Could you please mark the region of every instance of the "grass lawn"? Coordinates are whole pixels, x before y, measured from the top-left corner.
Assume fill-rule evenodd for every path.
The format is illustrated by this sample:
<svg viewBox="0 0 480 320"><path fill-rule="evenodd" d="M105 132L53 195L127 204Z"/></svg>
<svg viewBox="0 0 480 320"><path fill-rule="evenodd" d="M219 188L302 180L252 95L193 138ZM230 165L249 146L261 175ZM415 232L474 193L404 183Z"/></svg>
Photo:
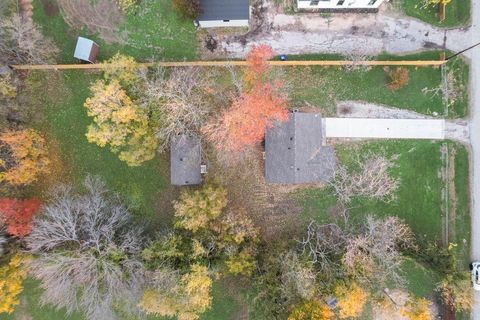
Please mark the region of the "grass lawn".
<svg viewBox="0 0 480 320"><path fill-rule="evenodd" d="M418 297L426 297L432 294L436 288L436 284L440 281L440 277L435 271L425 268L422 264L418 263L412 259L407 258L403 264L403 271L406 276L407 280L407 285L408 291L412 293Z"/></svg>
<svg viewBox="0 0 480 320"><path fill-rule="evenodd" d="M321 108L323 115L334 115L337 102L349 100L370 102L410 110L430 115L435 111L440 116L445 116L449 118L465 117L468 109L468 65L459 58L448 66L455 80L453 85L457 94L457 98L446 111L442 99L442 94L426 93L425 89L433 90L440 87L442 83L442 73L440 67L409 67L409 81L407 85L396 91L392 91L386 87L387 77L383 67L373 67L363 71L347 71L339 67L284 67L285 80L289 85L289 94L293 101L293 106L302 107L307 102L312 105ZM420 55L400 56L382 55L377 58L390 60L399 59L438 59L439 52L428 52ZM288 57L290 60L301 59L323 59L328 57L313 55Z"/></svg>
<svg viewBox="0 0 480 320"><path fill-rule="evenodd" d="M118 52L133 56L140 61L148 59L163 60L173 60L192 59L196 57L196 41L195 28L192 22L179 18L172 9L170 0L141 0L139 9L136 13L127 16L123 24L119 26L119 32L126 32L126 43L118 44L119 43L108 44L96 35L91 35L85 30L74 30L66 23L60 13L53 15L47 15L42 4L42 0L34 0L34 21L41 26L45 35L53 39L61 52L58 63L74 63L73 53L78 35L86 36L97 42L100 46L99 61L106 59Z"/></svg>
<svg viewBox="0 0 480 320"><path fill-rule="evenodd" d="M397 193L397 199L389 203L365 198L355 198L349 205L352 223L360 221L368 214L373 214L381 216L394 215L403 219L409 224L416 235L418 241L440 241L444 233L445 223L446 202L442 198L442 191L448 183L441 178L440 173L445 164L441 157L441 144L447 144L451 154L455 149L455 175L454 180L456 200L456 216L454 220L450 219L449 227L454 229L455 238L448 241L458 243L463 261L468 260L469 241L462 241L470 238L470 226L468 198L468 161L467 152L463 146L452 142L408 141L384 141L380 142L372 142L359 145L337 147L337 153L340 160L348 165L349 159L358 154L369 152L383 152L387 155L398 155L396 162L396 167L390 172L401 180L401 184ZM333 220L330 208L336 204L336 199L333 195L331 189L326 189L312 189L299 194L304 206L304 216L306 220L314 219L322 223ZM453 200L449 198L450 205ZM452 214L452 208L448 211Z"/></svg>
<svg viewBox="0 0 480 320"><path fill-rule="evenodd" d="M144 219L156 218L156 203L162 191L167 185L166 176L167 169L165 164L159 156L139 167L129 167L107 148L101 148L94 144L88 142L85 136L87 126L91 123L91 119L87 116L83 103L90 94L89 89L90 82L98 78L99 74L73 71L68 71L47 75L40 72L32 73L26 82L33 84L27 87L25 94L30 97L29 102L44 108L44 116L34 125L48 135L51 144L58 144L57 149L53 149L62 168L53 168L58 180L63 175L66 181L75 181L78 185L89 174L97 175L103 178L111 190L119 193L131 207L135 215ZM48 87L53 87L53 92L38 87L38 83L48 83Z"/></svg>
<svg viewBox="0 0 480 320"><path fill-rule="evenodd" d="M415 0L402 0L402 8L405 14L419 19L436 26L447 27L454 27L465 26L470 23L470 14L471 0L452 0L446 7L445 21L440 22L437 14L438 10L436 6L432 6L424 9L417 7L421 1Z"/></svg>

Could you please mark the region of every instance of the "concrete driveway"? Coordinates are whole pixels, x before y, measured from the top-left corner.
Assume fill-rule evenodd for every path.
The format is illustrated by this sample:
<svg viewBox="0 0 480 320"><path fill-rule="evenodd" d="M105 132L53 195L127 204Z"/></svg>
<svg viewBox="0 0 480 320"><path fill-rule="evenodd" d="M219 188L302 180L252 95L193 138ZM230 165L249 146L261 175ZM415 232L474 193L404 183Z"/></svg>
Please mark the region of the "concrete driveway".
<svg viewBox="0 0 480 320"><path fill-rule="evenodd" d="M362 138L385 139L422 139L443 140L445 137L445 120L441 119L379 119L357 118L325 118L325 134L327 138Z"/></svg>

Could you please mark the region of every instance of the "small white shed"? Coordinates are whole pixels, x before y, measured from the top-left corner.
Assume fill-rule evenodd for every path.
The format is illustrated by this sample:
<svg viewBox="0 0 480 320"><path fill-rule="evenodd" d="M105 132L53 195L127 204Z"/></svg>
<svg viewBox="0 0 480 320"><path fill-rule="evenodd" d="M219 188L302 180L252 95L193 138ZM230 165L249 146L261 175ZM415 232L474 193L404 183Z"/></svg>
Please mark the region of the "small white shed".
<svg viewBox="0 0 480 320"><path fill-rule="evenodd" d="M78 38L74 54L74 58L84 61L92 63L96 63L96 57L98 53L99 49L99 46L93 41L89 39L81 37L78 37Z"/></svg>

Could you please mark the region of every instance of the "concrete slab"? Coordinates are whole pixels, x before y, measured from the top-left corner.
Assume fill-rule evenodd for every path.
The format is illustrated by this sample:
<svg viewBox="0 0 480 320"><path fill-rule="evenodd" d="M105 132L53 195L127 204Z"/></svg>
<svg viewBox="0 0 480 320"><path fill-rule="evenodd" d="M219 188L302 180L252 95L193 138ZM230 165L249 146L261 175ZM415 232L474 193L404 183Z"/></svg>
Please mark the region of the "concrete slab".
<svg viewBox="0 0 480 320"><path fill-rule="evenodd" d="M378 119L356 118L325 118L325 129L327 138L368 138L391 139L438 139L440 140L445 138L445 120L441 119Z"/></svg>

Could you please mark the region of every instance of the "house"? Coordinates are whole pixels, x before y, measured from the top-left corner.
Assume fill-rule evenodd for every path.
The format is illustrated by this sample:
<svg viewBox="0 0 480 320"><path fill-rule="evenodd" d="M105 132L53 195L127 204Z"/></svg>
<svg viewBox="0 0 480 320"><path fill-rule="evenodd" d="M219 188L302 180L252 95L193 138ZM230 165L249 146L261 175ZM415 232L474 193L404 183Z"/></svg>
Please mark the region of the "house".
<svg viewBox="0 0 480 320"><path fill-rule="evenodd" d="M76 46L74 54L74 58L87 62L94 63L96 62L96 57L98 53L99 49L99 46L93 41L89 39L81 37L78 37Z"/></svg>
<svg viewBox="0 0 480 320"><path fill-rule="evenodd" d="M171 177L171 184L179 186L194 185L202 184L201 165L201 147L199 139L197 138L185 135L179 135L172 140L170 151Z"/></svg>
<svg viewBox="0 0 480 320"><path fill-rule="evenodd" d="M201 8L202 12L197 19L199 26L203 28L216 27L248 27L249 25L250 8L249 4L249 0L201 0Z"/></svg>
<svg viewBox="0 0 480 320"><path fill-rule="evenodd" d="M376 10L381 4L384 0L297 0L297 5L298 9L328 9L337 11L344 11L350 9L367 9Z"/></svg>
<svg viewBox="0 0 480 320"><path fill-rule="evenodd" d="M267 182L272 183L294 184L326 182L333 178L336 164L336 159L333 147L324 146L324 129L322 125L322 119L319 114L309 113L292 112L286 122L278 122L271 128L267 129L265 137L265 177Z"/></svg>

